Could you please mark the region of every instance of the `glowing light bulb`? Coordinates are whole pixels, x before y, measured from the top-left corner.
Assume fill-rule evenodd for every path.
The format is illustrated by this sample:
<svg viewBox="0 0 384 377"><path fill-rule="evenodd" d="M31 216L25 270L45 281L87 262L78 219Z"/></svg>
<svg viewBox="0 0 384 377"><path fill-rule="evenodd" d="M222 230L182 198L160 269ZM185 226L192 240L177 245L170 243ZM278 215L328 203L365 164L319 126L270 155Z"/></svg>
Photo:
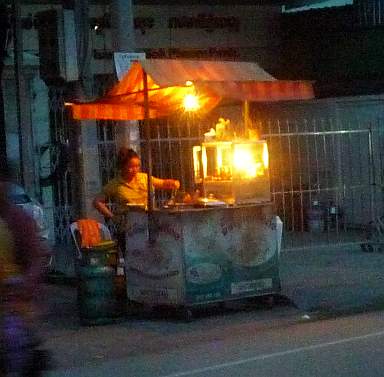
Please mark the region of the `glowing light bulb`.
<svg viewBox="0 0 384 377"><path fill-rule="evenodd" d="M251 178L256 177L257 173L257 166L254 160L253 156L251 152L248 148L241 148L238 145L234 152L233 159L233 165L236 171L244 178Z"/></svg>
<svg viewBox="0 0 384 377"><path fill-rule="evenodd" d="M199 101L197 96L192 94L187 94L184 98L183 103L184 109L187 111L195 111L199 109L200 107Z"/></svg>

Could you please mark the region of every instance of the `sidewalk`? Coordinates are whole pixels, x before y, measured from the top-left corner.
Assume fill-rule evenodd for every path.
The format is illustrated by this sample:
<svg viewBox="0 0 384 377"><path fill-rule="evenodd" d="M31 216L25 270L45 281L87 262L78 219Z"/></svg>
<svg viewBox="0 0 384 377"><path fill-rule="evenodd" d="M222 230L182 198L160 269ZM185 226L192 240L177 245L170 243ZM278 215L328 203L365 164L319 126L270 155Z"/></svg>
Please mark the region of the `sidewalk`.
<svg viewBox="0 0 384 377"><path fill-rule="evenodd" d="M384 252L364 253L358 245L344 246L335 246L331 245L324 247L315 247L305 250L296 250L282 251L280 261L280 273L282 285L282 294L299 309L305 311L316 311L333 313L352 312L376 308L384 308ZM61 268L66 278L57 280L62 284L51 285L48 291L51 300L54 306L61 301L61 305L65 302L75 300L75 288L68 287L68 282L74 279L73 267L65 257L65 253L71 253L71 251L62 249L57 254Z"/></svg>
<svg viewBox="0 0 384 377"><path fill-rule="evenodd" d="M259 302L232 304L228 304L224 310L220 309L212 310L199 316L189 324L174 317L141 315L128 317L118 324L93 327L81 327L77 316L76 295L76 287L66 284L47 284L45 297L47 314L40 329L47 348L53 353L55 368L65 369L115 358L131 356L147 351L154 352L164 348L171 349L182 347L189 342L199 342L203 339L220 338L223 329L230 328L237 333L246 332L248 327L263 329L290 325L304 320L306 314L313 319L375 309L384 309L384 253L363 253L358 246L337 248L318 248L314 249L282 252L280 265L282 285L282 296L287 299L279 301L273 310Z"/></svg>
<svg viewBox="0 0 384 377"><path fill-rule="evenodd" d="M353 245L346 247L335 247L315 248L307 250L289 251L281 254L281 264L282 294L292 300L299 309L306 311L316 311L328 315L347 313L377 309L384 309L384 253L363 253L358 245Z"/></svg>

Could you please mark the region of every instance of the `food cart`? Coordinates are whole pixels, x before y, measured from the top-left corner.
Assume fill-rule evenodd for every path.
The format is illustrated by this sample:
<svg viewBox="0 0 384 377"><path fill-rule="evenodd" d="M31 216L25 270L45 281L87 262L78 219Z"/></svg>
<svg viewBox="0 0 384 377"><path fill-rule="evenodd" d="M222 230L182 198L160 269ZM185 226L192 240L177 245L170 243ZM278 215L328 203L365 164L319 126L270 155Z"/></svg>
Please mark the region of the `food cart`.
<svg viewBox="0 0 384 377"><path fill-rule="evenodd" d="M159 209L155 209L150 220L144 212L128 210L126 234L127 245L126 264L128 297L132 300L150 305L171 305L182 308L214 302L220 302L242 298L274 294L280 292L279 258L282 224L275 214L270 198L267 145L265 141L228 141L211 141L194 147L194 159L195 181L200 187L202 194L194 200L178 203L173 201ZM148 228L153 232L151 242L149 242ZM147 222L152 220L152 227Z"/></svg>
<svg viewBox="0 0 384 377"><path fill-rule="evenodd" d="M159 208L154 207L150 179L148 179L148 204L146 210L129 208L126 213L126 243L125 266L128 298L133 301L153 306L168 305L185 309L189 316L189 309L196 305L278 293L280 289L279 258L282 229L282 223L275 215L270 195L268 143L253 136L249 130L248 101L271 101L313 98L312 83L276 80L255 63L233 62L215 62L151 59L134 63L124 78L103 99L85 104L71 104L75 119L144 119L148 144L150 131L148 119L160 117L182 110L187 112L187 104L191 109L208 112L216 107L223 98L234 100L244 104L244 119L241 133L236 134L227 125L228 120L220 121L191 152L197 196L187 202L172 201ZM147 165L148 176L152 177L150 148L148 148Z"/></svg>

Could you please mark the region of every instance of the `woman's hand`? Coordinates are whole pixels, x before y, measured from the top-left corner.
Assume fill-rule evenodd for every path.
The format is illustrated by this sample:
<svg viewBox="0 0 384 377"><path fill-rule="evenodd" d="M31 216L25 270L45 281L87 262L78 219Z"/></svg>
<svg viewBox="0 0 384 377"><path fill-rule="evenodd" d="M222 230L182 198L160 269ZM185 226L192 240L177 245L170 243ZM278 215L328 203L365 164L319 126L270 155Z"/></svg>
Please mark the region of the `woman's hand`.
<svg viewBox="0 0 384 377"><path fill-rule="evenodd" d="M180 182L179 180L171 179L160 179L154 178L153 181L155 188L157 188L169 190L178 190L180 187Z"/></svg>
<svg viewBox="0 0 384 377"><path fill-rule="evenodd" d="M93 205L95 209L97 209L100 214L104 216L103 217L107 219L111 219L113 218L113 214L111 210L108 207L106 203L106 199L104 195L100 194L98 195L97 195L93 201Z"/></svg>

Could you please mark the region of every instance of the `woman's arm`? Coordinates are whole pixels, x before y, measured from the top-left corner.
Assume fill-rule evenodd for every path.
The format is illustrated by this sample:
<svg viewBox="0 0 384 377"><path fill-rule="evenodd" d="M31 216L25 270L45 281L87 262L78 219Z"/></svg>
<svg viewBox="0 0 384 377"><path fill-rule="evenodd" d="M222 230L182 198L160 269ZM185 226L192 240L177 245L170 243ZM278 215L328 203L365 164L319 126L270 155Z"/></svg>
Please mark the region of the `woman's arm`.
<svg viewBox="0 0 384 377"><path fill-rule="evenodd" d="M180 187L180 183L178 180L172 179L163 179L152 177L152 182L153 186L157 189L163 189L168 190L179 189Z"/></svg>
<svg viewBox="0 0 384 377"><path fill-rule="evenodd" d="M113 217L113 214L106 204L106 197L102 194L98 194L93 201L93 205L98 211L98 212L102 214L105 218L110 219Z"/></svg>

